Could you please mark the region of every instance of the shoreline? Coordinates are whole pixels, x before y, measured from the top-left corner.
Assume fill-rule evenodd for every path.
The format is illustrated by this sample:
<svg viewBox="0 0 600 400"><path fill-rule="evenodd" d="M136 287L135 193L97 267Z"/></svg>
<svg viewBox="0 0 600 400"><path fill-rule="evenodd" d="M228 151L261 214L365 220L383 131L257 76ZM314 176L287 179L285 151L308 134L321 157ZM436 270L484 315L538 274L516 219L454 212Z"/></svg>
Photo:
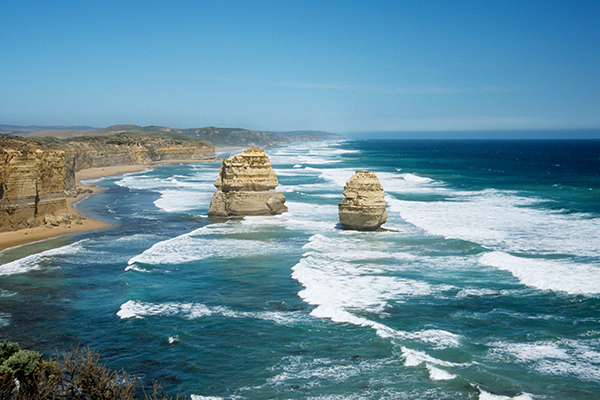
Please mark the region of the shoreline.
<svg viewBox="0 0 600 400"><path fill-rule="evenodd" d="M221 160L217 155L213 160L169 160L161 161L151 164L114 166L91 168L82 170L75 173L75 181L77 187L85 190L90 190L92 192L82 193L75 197L66 197L67 207L70 213L81 217L80 224L74 222L67 225L62 225L54 227L40 226L32 228L26 228L13 231L0 232L0 252L12 248L37 242L56 238L74 233L103 229L112 226L106 222L85 217L75 206L78 202L103 190L103 189L92 184L88 185L83 184L82 181L91 180L98 180L105 178L121 176L130 173L140 172L146 169L158 166L163 164L176 163L213 162L217 162ZM220 152L229 151L229 148L216 148L215 153Z"/></svg>

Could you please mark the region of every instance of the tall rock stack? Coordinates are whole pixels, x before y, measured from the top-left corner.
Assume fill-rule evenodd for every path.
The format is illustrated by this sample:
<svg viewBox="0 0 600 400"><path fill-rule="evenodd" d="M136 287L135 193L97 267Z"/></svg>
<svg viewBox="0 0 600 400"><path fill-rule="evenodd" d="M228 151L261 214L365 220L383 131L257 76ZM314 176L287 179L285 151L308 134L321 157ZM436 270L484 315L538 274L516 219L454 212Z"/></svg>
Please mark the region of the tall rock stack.
<svg viewBox="0 0 600 400"><path fill-rule="evenodd" d="M346 229L365 231L371 231L379 229L381 225L385 223L387 219L386 205L384 197L384 190L375 173L370 171L357 171L347 182L344 188L343 193L346 198L338 204L339 212L340 225Z"/></svg>
<svg viewBox="0 0 600 400"><path fill-rule="evenodd" d="M285 204L285 196L281 193L274 190L278 184L278 180L266 153L262 149L254 148L245 151L240 154L234 155L223 161L218 178L214 185L219 190L213 195L208 212L209 217L235 217L280 214L288 210Z"/></svg>

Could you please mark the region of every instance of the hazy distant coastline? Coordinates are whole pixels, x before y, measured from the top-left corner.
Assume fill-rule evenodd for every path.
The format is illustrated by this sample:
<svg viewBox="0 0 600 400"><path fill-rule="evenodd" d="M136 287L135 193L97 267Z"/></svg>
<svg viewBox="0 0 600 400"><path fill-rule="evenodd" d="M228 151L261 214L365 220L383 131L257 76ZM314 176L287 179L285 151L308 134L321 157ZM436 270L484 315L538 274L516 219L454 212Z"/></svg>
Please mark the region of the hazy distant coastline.
<svg viewBox="0 0 600 400"><path fill-rule="evenodd" d="M176 135L198 139L208 140L216 146L270 146L299 141L340 140L346 139L343 135L321 131L292 131L282 132L260 131L242 128L225 128L212 126L199 128L174 128L162 126L141 126L130 124L113 125L105 128L94 128L86 126L28 126L6 125L0 124L0 134L33 138L53 137L64 139L85 136L107 136L122 133L165 134Z"/></svg>
<svg viewBox="0 0 600 400"><path fill-rule="evenodd" d="M315 130L274 131L258 131L241 128L217 128L213 127L195 128L172 128L159 126L115 125L104 128L85 126L43 126L31 125L27 126L17 125L0 124L0 134L30 137L42 137L51 136L62 138L81 136L108 135L121 132L138 132L142 133L163 132L175 132L200 138L211 139L216 146L237 146L237 143L220 143L218 138L215 144L214 139L220 135L224 138L232 136L249 136L261 134L263 139L270 137L279 137L278 141L287 142L298 140L341 140L346 138L355 139L386 139L409 140L569 140L595 140L600 139L600 129L526 129L504 130L448 130L426 131L366 131L330 132ZM212 130L212 138L207 137Z"/></svg>

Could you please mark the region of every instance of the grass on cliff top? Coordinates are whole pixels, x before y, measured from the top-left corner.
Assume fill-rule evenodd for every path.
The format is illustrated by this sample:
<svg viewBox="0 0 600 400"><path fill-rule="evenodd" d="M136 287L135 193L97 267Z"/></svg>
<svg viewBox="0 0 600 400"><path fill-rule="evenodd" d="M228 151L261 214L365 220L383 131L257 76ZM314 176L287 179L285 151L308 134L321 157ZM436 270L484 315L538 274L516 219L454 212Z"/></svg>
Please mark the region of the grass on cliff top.
<svg viewBox="0 0 600 400"><path fill-rule="evenodd" d="M171 142L175 145L181 145L187 143L195 145L207 145L209 142L205 140L191 137L187 135L175 132L154 132L150 133L128 132L123 132L109 135L80 136L62 139L51 136L47 136L39 138L25 138L0 134L0 148L20 150L51 149L62 149L70 143L111 144L117 144L124 145L141 143L143 146L146 142L151 143L164 141Z"/></svg>

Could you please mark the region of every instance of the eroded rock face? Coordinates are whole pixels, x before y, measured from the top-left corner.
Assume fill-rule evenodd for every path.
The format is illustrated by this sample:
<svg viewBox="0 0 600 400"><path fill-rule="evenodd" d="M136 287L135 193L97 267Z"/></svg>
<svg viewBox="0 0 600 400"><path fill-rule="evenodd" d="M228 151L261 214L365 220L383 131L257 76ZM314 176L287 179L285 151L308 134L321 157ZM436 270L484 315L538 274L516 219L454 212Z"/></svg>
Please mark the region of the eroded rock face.
<svg viewBox="0 0 600 400"><path fill-rule="evenodd" d="M100 137L66 141L55 140L44 143L18 137L0 135L0 231L9 231L45 225L49 227L79 222L80 216L71 214L67 206L66 196L75 196L80 192L75 183L75 172L86 168L138 164L149 164L156 161L184 159L189 160L206 160L215 159L214 146L207 141L194 139L183 139L145 135L124 134L117 137Z"/></svg>
<svg viewBox="0 0 600 400"><path fill-rule="evenodd" d="M75 177L75 172L89 168L123 165L136 165L151 164L158 161L181 160L196 160L203 161L215 158L214 146L210 142L195 139L177 140L147 135L131 135L107 140L70 141L61 144L65 151L65 160L67 168L67 173L65 181L65 191L72 193L76 192Z"/></svg>
<svg viewBox="0 0 600 400"><path fill-rule="evenodd" d="M370 231L379 229L387 220L386 204L384 197L385 193L375 173L370 171L357 171L346 183L343 193L346 198L338 204L339 212L340 225L346 229L365 231Z"/></svg>
<svg viewBox="0 0 600 400"><path fill-rule="evenodd" d="M281 193L274 190L278 184L278 180L266 153L261 149L253 148L224 160L219 173L219 177L215 183L218 190L213 196L210 205L208 215L212 217L236 217L260 215L276 215L287 211L285 204L285 196Z"/></svg>
<svg viewBox="0 0 600 400"><path fill-rule="evenodd" d="M64 151L60 150L24 149L16 149L0 148L0 231L8 231L48 224L53 226L63 223L69 223L73 217L67 207L64 189L64 183L66 174L65 157Z"/></svg>

